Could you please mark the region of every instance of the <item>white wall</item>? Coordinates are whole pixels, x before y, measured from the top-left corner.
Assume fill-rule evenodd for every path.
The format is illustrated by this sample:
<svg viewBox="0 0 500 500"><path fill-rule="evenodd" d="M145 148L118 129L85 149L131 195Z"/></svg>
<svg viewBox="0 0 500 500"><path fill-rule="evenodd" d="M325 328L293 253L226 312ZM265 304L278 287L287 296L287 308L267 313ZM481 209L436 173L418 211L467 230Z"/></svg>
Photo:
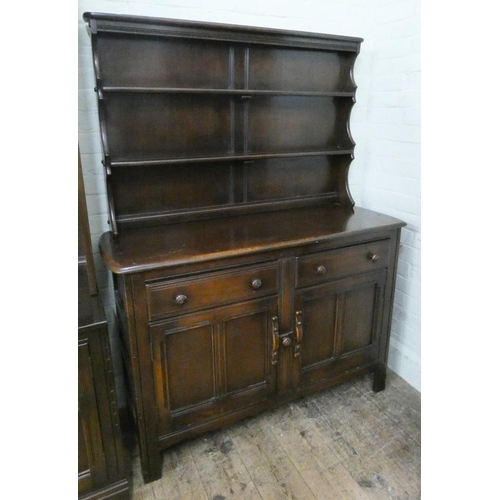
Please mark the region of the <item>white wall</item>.
<svg viewBox="0 0 500 500"><path fill-rule="evenodd" d="M362 191L358 205L392 215L408 222L402 233L389 356L389 366L412 385L420 390L420 304L421 200L420 189L420 0L377 0L372 23L371 63L369 77L366 82L359 82L360 88L364 83L369 88L368 109L366 115L366 136L363 140L364 151Z"/></svg>
<svg viewBox="0 0 500 500"><path fill-rule="evenodd" d="M365 39L355 66L355 79L358 85L357 98L351 117L351 131L356 143L356 157L350 168L350 188L357 205L386 213L405 220L408 225L403 231L390 349L389 366L415 387L420 389L420 60L420 0L230 0L213 0L208 4L201 0L79 0L78 16L79 30L79 89L78 112L79 138L98 277L110 320L113 320L111 280L98 254L97 244L100 234L108 229L106 198L99 135L90 42L82 16L83 12L89 11L164 17L357 36Z"/></svg>

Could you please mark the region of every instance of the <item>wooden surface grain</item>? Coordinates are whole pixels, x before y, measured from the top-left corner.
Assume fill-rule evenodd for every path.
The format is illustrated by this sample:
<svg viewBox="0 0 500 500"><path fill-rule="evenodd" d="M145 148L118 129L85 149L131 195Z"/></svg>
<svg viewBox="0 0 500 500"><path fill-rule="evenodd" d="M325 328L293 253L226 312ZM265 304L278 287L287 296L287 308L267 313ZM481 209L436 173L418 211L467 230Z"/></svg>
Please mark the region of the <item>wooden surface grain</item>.
<svg viewBox="0 0 500 500"><path fill-rule="evenodd" d="M100 241L100 252L108 267L117 274L145 271L157 268L251 254L264 251L281 250L299 245L316 244L323 241L350 239L361 233L365 239L375 234L404 226L405 223L395 218L362 208L348 209L334 205L313 207L215 219L209 223L205 220L194 221L166 226L158 226L126 230L114 238L110 231L103 234Z"/></svg>
<svg viewBox="0 0 500 500"><path fill-rule="evenodd" d="M396 499L415 500L420 498L420 393L395 374L389 370L385 392L372 393L370 375L285 405L272 411L243 421L230 427L178 444L165 452L162 479L144 485L141 474L138 452L134 442L130 443L133 459L132 499L137 500L169 499L188 500L223 500L227 499L274 500L381 500Z"/></svg>

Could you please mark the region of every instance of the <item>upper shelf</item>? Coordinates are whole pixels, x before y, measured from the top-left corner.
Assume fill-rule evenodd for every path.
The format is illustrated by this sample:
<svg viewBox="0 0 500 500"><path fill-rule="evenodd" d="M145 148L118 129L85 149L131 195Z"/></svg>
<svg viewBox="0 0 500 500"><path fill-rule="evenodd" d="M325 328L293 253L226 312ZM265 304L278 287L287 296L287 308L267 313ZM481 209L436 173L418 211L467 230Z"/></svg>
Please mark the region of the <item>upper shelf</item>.
<svg viewBox="0 0 500 500"><path fill-rule="evenodd" d="M96 38L94 50L97 55L96 74L99 87L109 91L121 91L128 90L158 92L171 91L247 92L258 92L287 93L309 95L323 95L354 94L356 87L353 77L353 68L357 53L257 45L250 46L229 44L215 41L163 38L117 33L99 33Z"/></svg>

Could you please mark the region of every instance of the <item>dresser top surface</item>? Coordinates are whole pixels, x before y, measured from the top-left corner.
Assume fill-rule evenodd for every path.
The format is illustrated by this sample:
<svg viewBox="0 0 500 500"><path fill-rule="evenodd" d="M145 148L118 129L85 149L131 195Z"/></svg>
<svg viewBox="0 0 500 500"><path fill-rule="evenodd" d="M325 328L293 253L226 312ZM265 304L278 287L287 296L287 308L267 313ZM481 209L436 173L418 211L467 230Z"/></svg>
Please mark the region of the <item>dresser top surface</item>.
<svg viewBox="0 0 500 500"><path fill-rule="evenodd" d="M208 220L193 221L163 226L125 230L115 237L109 231L102 235L100 243L101 254L107 265L114 273L121 274L147 271L159 268L239 256L300 246L333 240L340 241L351 239L362 234L370 237L406 225L401 220L369 210L361 208L349 209L338 206L320 206Z"/></svg>

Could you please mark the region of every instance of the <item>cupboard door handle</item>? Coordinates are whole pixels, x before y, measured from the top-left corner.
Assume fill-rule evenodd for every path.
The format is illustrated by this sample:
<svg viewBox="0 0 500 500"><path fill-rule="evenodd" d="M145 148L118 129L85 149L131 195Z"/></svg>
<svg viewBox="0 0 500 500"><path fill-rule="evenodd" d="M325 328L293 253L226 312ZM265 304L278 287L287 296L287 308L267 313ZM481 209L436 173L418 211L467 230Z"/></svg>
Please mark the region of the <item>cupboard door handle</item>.
<svg viewBox="0 0 500 500"><path fill-rule="evenodd" d="M258 278L253 278L251 282L252 288L256 290L260 289L262 286L262 281Z"/></svg>
<svg viewBox="0 0 500 500"><path fill-rule="evenodd" d="M180 305L184 304L187 300L187 296L182 294L180 294L176 296L175 299L176 304Z"/></svg>
<svg viewBox="0 0 500 500"><path fill-rule="evenodd" d="M371 252L370 251L366 257L374 263L376 263L379 259L380 258L378 254L375 254Z"/></svg>
<svg viewBox="0 0 500 500"><path fill-rule="evenodd" d="M322 275L326 273L326 267L323 265L318 265L315 270L317 274L318 274Z"/></svg>
<svg viewBox="0 0 500 500"><path fill-rule="evenodd" d="M278 357L279 341L280 343L279 332L278 317L273 315L272 320L272 337L273 341L271 361L271 365L277 365Z"/></svg>
<svg viewBox="0 0 500 500"><path fill-rule="evenodd" d="M297 311L296 312L295 324L296 336L296 341L294 353L294 357L299 357L301 353L301 346L303 335L302 312L301 310Z"/></svg>

